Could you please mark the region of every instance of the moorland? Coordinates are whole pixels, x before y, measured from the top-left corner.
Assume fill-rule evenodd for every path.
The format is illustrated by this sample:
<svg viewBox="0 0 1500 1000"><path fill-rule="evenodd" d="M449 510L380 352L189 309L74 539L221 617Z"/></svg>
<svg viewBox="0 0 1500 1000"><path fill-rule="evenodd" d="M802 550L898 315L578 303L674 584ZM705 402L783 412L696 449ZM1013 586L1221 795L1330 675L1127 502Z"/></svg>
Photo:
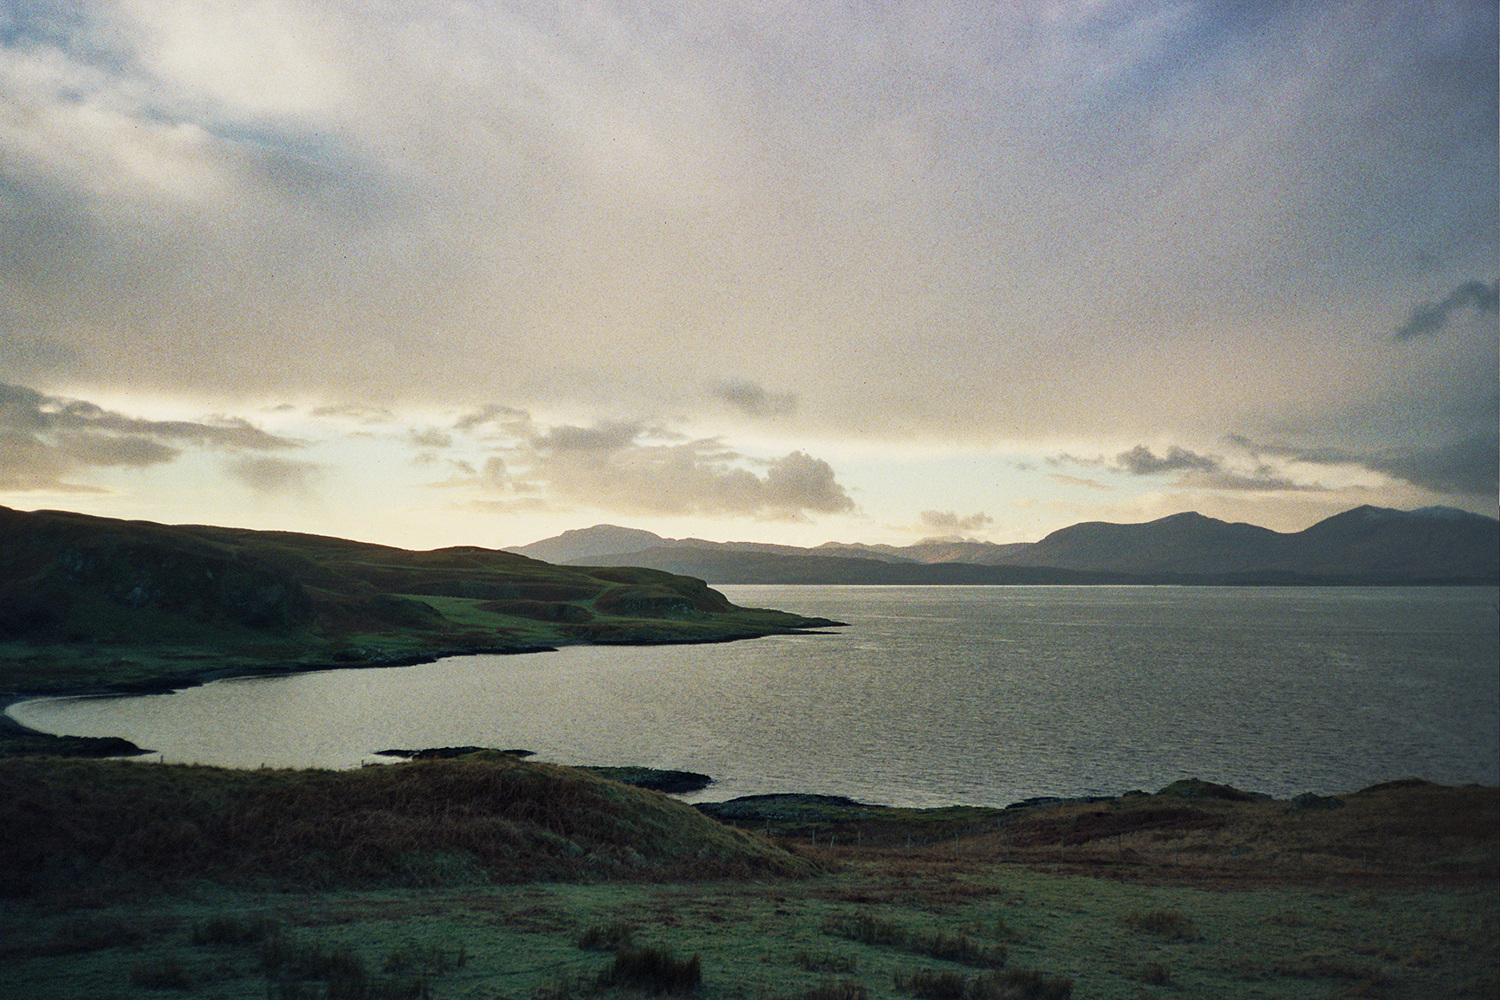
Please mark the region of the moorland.
<svg viewBox="0 0 1500 1000"><path fill-rule="evenodd" d="M653 994L816 1000L1116 997L1496 997L1500 977L1500 789L1400 780L1343 795L1278 800L1192 779L1116 798L1018 803L1014 808L897 809L817 796L773 796L694 805L642 786L652 775L555 766L498 750L455 751L351 770L240 770L81 756L122 750L15 731L0 742L0 995L45 998L456 998L538 1000ZM569 642L714 641L835 624L778 612L737 609L700 582L654 571L563 568L477 548L420 553L309 536L0 512L0 687L13 695L151 689L236 673L384 664L478 650L520 651Z"/></svg>
<svg viewBox="0 0 1500 1000"><path fill-rule="evenodd" d="M482 750L465 756L335 771L230 770L190 765L31 757L0 760L0 979L11 996L86 998L424 997L544 1000L665 994L720 998L859 998L1494 997L1500 984L1498 790L1400 781L1345 795L1278 801L1195 780L1106 800L1036 803L1009 809L900 810L796 795L725 804L714 816L670 797L583 771Z"/></svg>

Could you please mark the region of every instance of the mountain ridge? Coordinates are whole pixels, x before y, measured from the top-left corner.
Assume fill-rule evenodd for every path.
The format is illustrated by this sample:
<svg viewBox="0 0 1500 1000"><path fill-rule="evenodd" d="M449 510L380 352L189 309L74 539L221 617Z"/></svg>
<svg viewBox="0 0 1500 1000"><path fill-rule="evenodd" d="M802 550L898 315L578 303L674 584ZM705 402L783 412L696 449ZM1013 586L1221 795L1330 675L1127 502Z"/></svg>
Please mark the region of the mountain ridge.
<svg viewBox="0 0 1500 1000"><path fill-rule="evenodd" d="M764 543L669 539L651 532L610 525L578 529L528 545L504 549L527 556L543 550L555 560L570 565L650 566L719 583L1141 583L1476 584L1500 582L1500 521L1450 507L1426 507L1408 511L1364 505L1331 516L1298 532L1279 532L1244 522L1229 522L1188 511L1141 523L1083 522L1053 531L1036 542L1002 544L962 540L933 539L906 546L830 542L811 548ZM613 546L612 539L651 543L634 547ZM989 573L951 567L986 567Z"/></svg>

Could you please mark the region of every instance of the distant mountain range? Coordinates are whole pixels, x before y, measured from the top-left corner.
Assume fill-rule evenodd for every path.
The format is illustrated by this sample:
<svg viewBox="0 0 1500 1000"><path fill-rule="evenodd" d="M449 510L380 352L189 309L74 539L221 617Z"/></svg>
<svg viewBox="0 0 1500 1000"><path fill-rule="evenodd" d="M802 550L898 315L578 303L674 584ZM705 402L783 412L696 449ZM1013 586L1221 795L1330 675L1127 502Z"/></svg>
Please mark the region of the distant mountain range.
<svg viewBox="0 0 1500 1000"><path fill-rule="evenodd" d="M749 542L713 542L695 538L667 539L648 531L608 525L572 530L551 538L505 550L549 562L575 565L648 567L703 579L711 583L969 584L1162 583L1255 584L1492 584L1500 582L1500 521L1448 507L1427 507L1409 511L1361 506L1326 519L1300 532L1284 533L1245 523L1231 523L1189 512L1137 524L1085 522L1055 531L1037 542L1004 544L932 540L905 547L829 543L813 548Z"/></svg>

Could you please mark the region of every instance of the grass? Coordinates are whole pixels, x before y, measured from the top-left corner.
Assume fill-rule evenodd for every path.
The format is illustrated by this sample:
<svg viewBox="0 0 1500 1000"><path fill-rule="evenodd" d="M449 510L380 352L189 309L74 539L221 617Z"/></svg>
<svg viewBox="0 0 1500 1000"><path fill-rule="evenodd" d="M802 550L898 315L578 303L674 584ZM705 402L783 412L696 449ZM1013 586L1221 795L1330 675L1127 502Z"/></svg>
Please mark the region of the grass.
<svg viewBox="0 0 1500 1000"><path fill-rule="evenodd" d="M999 968L1005 964L1008 952L1004 944L978 942L963 934L917 930L894 921L880 919L865 913L839 913L826 916L821 926L824 933L862 943L930 957L938 960L985 968Z"/></svg>
<svg viewBox="0 0 1500 1000"><path fill-rule="evenodd" d="M965 998L994 987L998 996L1047 996L1043 989L1071 978L1073 995L1120 1000L1149 996L1302 998L1362 992L1398 998L1493 996L1497 967L1494 886L1369 889L1322 882L1315 886L1248 886L1229 890L1137 885L1083 875L988 866L893 865L845 859L838 870L803 879L714 880L692 884L639 882L530 883L441 888L375 888L314 893L195 887L190 892L90 901L83 911L59 899L0 901L0 974L17 997L139 1000L170 995L245 1000L281 995L322 995L333 954L357 958L367 983L424 979L432 996L532 999L544 995L596 996L613 954L580 950L575 943L587 929L629 919L634 949L660 949L681 962L699 955L704 1000L740 997L900 1000L915 994L896 989L924 972L965 983ZM993 896L952 894L950 888L1004 885L1008 909L1027 922L1027 942L1012 945L1006 969L983 970L851 940L832 954L821 928L826 914L848 912L845 896L872 893L895 882L912 890L903 904L880 904L881 920L954 933L993 912ZM1220 932L1169 944L1170 958L1158 957L1151 939L1122 925L1124 914L1173 908ZM193 988L186 991L155 990L131 982L134 968L170 971L174 959ZM205 927L251 927L265 919L281 928L258 943L228 932L197 944ZM1263 918L1296 907L1305 923L1291 930ZM840 972L803 955L851 958L855 967ZM404 964L432 954L433 964L386 972L393 955ZM60 952L48 942L86 939L91 950ZM1150 977L1151 963L1170 970L1167 984ZM1362 898L1372 891L1381 910Z"/></svg>
<svg viewBox="0 0 1500 1000"><path fill-rule="evenodd" d="M936 972L923 969L906 976L897 973L893 978L893 985L898 992L910 994L922 1000L1067 1000L1071 997L1074 984L1071 978L1026 970L993 971L972 977L953 971Z"/></svg>
<svg viewBox="0 0 1500 1000"><path fill-rule="evenodd" d="M700 580L648 569L559 567L500 551L469 547L416 551L311 535L117 520L54 511L22 512L0 507L0 692L41 694L169 688L209 677L336 665L384 665L468 652L524 651L572 643L655 643L715 641L804 630L834 623L771 610L738 608ZM27 752L27 744L12 737L0 742L0 752ZM30 752L58 753L55 742Z"/></svg>
<svg viewBox="0 0 1500 1000"><path fill-rule="evenodd" d="M1202 936L1193 922L1176 910L1152 910L1144 912L1132 912L1123 917L1123 923L1130 928L1168 940L1195 941Z"/></svg>
<svg viewBox="0 0 1500 1000"><path fill-rule="evenodd" d="M607 924L596 924L591 926L578 937L576 944L579 949L594 951L614 951L629 945L636 931L635 925L625 921L614 921Z"/></svg>
<svg viewBox="0 0 1500 1000"><path fill-rule="evenodd" d="M598 977L598 984L603 987L619 987L651 994L685 995L696 991L703 983L700 957L694 954L690 959L679 959L668 949L648 947L640 949L624 948L617 952L612 962L601 971Z"/></svg>
<svg viewBox="0 0 1500 1000"><path fill-rule="evenodd" d="M1155 841L1159 825L1127 834L1138 855L1121 860L1115 845L1070 844L1066 865L1045 842L1089 812L1109 812L1128 830L1132 813L1164 808L1152 798L1008 811L1009 832L979 829L959 842L906 847L777 845L715 823L676 801L581 772L485 756L338 772L243 771L113 762L0 761L0 848L12 893L0 901L0 976L10 996L96 1000L180 996L217 1000L351 996L558 1000L686 990L705 1000L856 1000L1141 997L1494 997L1500 983L1500 898L1494 868L1500 797L1492 790L1403 785L1347 796L1341 809L1294 812L1287 803L1215 800L1216 825L1190 825L1181 838ZM1230 845L1270 843L1309 855L1306 867L1287 867L1272 850L1233 853ZM1358 845L1358 861L1328 847ZM1423 848L1423 824L1441 835ZM1021 842L1036 829L1035 857Z"/></svg>
<svg viewBox="0 0 1500 1000"><path fill-rule="evenodd" d="M722 826L675 800L574 769L526 761L499 753L481 753L464 759L425 761L347 771L248 771L142 762L39 759L0 760L0 854L9 860L0 873L0 895L37 894L86 878L101 889L129 886L147 874L153 881L179 883L209 877L236 885L274 880L309 888L380 883L436 885L602 877L650 879L806 874L813 865L753 835Z"/></svg>

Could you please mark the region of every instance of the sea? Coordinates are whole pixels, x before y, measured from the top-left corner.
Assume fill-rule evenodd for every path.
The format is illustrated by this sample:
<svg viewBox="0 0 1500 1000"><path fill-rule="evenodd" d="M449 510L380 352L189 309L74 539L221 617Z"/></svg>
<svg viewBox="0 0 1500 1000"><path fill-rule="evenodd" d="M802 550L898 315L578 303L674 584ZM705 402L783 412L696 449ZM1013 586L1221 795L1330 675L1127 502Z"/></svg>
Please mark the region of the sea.
<svg viewBox="0 0 1500 1000"><path fill-rule="evenodd" d="M151 750L150 760L244 767L352 767L392 760L379 750L469 745L530 750L536 759L564 764L634 765L704 772L715 782L688 800L721 800L757 793L819 793L896 806L1002 806L1030 798L1114 795L1194 777L1283 798L1303 793L1338 794L1409 776L1447 784L1500 784L1500 591L1493 587L1021 587L719 586L737 604L825 616L848 624L819 632L704 645L566 647L554 652L456 657L408 667L331 670L270 678L228 679L163 695L35 700L10 706L9 714L24 725L55 734L123 737Z"/></svg>

